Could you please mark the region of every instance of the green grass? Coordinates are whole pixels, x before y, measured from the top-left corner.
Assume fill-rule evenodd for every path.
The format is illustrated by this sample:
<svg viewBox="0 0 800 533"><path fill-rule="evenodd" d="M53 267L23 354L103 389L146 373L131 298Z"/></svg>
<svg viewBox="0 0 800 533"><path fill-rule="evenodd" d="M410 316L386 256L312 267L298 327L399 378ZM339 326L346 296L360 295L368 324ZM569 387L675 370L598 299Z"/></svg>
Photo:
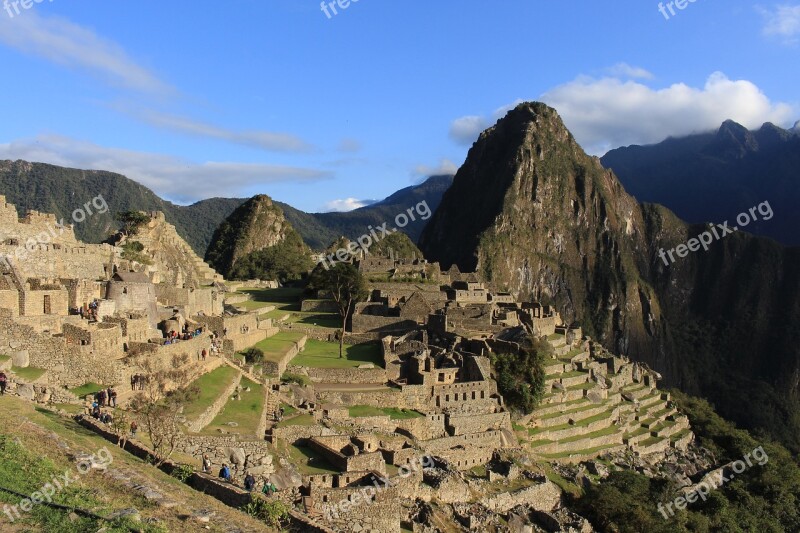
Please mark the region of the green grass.
<svg viewBox="0 0 800 533"><path fill-rule="evenodd" d="M241 391L241 400L228 400L224 407L211 423L201 431L205 434L218 434L217 429L222 429L229 433L246 434L255 435L257 427L260 423L265 401L265 391L263 386L243 377L240 384L244 388L250 387L250 392ZM232 421L239 426L233 427L226 425Z"/></svg>
<svg viewBox="0 0 800 533"><path fill-rule="evenodd" d="M574 442L586 439L590 439L600 437L611 435L619 431L617 427L613 425L608 427L600 430L585 434L575 436L560 440L558 441L563 444Z"/></svg>
<svg viewBox="0 0 800 533"><path fill-rule="evenodd" d="M339 344L331 343L309 339L306 344L305 349L292 360L290 364L311 368L353 368L370 362L379 368L383 368L383 362L380 345L374 343L344 346L344 358L339 358Z"/></svg>
<svg viewBox="0 0 800 533"><path fill-rule="evenodd" d="M43 375L47 371L44 369L33 367L29 367L23 368L13 367L12 370L18 377L26 381L30 382L34 381Z"/></svg>
<svg viewBox="0 0 800 533"><path fill-rule="evenodd" d="M308 447L291 445L287 448L293 464L297 465L301 473L306 475L321 474L338 474L339 472L320 455Z"/></svg>
<svg viewBox="0 0 800 533"><path fill-rule="evenodd" d="M542 458L554 460L567 458L574 455L590 455L597 454L604 451L618 446L618 444L608 444L582 450L573 451L569 452L564 452L553 454L541 454Z"/></svg>
<svg viewBox="0 0 800 533"><path fill-rule="evenodd" d="M280 405L284 410L284 416L289 416L293 415L299 411L294 407L290 405L285 403L281 403Z"/></svg>
<svg viewBox="0 0 800 533"><path fill-rule="evenodd" d="M566 415L572 415L580 413L600 406L600 404L589 403L588 405L581 406L577 408L571 410L567 410L562 412L550 413L539 418L542 420L547 420L558 417Z"/></svg>
<svg viewBox="0 0 800 533"><path fill-rule="evenodd" d="M312 426L316 424L316 422L313 415L308 414L304 414L288 419L284 418L284 420L278 423L275 427L305 426Z"/></svg>
<svg viewBox="0 0 800 533"><path fill-rule="evenodd" d="M575 497L579 496L584 492L579 486L568 481L554 470L550 464L544 466L545 474L548 480L555 484L565 492Z"/></svg>
<svg viewBox="0 0 800 533"><path fill-rule="evenodd" d="M200 394L196 400L184 408L184 415L187 419L191 419L195 418L207 410L228 387L238 374L238 370L226 365L218 368L202 376L191 384L199 388Z"/></svg>
<svg viewBox="0 0 800 533"><path fill-rule="evenodd" d="M8 362L11 358L10 356L6 355L0 354L0 363L3 363Z"/></svg>
<svg viewBox="0 0 800 533"><path fill-rule="evenodd" d="M281 360L305 334L301 332L280 332L273 336L263 340L256 344L255 347L263 351L265 360L273 362L277 362Z"/></svg>
<svg viewBox="0 0 800 533"><path fill-rule="evenodd" d="M251 302L258 303L263 303L266 305L275 305L277 309L282 309L300 311L300 305L303 295L303 289L299 288L287 287L289 288L267 289L242 289L239 292L251 295Z"/></svg>
<svg viewBox="0 0 800 533"><path fill-rule="evenodd" d="M423 417L424 415L414 410L410 410L394 408L377 408L369 406L353 406L349 408L349 416L356 418L360 417L383 416L389 415L392 420L403 420Z"/></svg>
<svg viewBox="0 0 800 533"><path fill-rule="evenodd" d="M94 394L105 388L104 386L93 382L90 382L78 387L68 390L80 398L84 398L86 395Z"/></svg>

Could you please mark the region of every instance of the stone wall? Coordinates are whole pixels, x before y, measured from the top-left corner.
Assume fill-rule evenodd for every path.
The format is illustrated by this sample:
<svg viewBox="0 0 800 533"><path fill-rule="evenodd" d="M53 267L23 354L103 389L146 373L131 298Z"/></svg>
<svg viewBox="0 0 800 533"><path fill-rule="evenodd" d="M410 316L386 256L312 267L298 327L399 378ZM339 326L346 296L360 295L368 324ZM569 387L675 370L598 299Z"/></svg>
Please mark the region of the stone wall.
<svg viewBox="0 0 800 533"><path fill-rule="evenodd" d="M111 356L103 353L85 354L78 347L67 345L63 337L37 333L33 328L15 323L11 317L10 311L0 309L0 352L13 356L16 352L27 352L30 366L46 369L48 382L74 387L90 382L106 384L117 384L123 381L123 370L121 364Z"/></svg>
<svg viewBox="0 0 800 533"><path fill-rule="evenodd" d="M501 492L485 498L481 502L484 506L493 511L499 513L504 513L515 507L522 505L529 506L538 511L550 512L560 505L561 497L561 491L556 485L548 480L546 480L539 484L513 492Z"/></svg>
<svg viewBox="0 0 800 533"><path fill-rule="evenodd" d="M479 433L491 430L507 429L511 430L511 422L509 412L500 412L500 413L477 415L448 416L447 425L450 435L463 435L471 433Z"/></svg>
<svg viewBox="0 0 800 533"><path fill-rule="evenodd" d="M193 421L187 423L187 431L196 433L200 431L206 426L211 423L233 394L241 381L242 374L238 372L234 379L231 383L215 401L215 402Z"/></svg>
<svg viewBox="0 0 800 533"><path fill-rule="evenodd" d="M333 383L356 384L384 384L388 381L386 371L381 368L366 369L350 368L341 368L337 369L333 368L320 369L294 366L288 366L287 369L290 373L308 376L313 383Z"/></svg>
<svg viewBox="0 0 800 533"><path fill-rule="evenodd" d="M217 470L223 464L238 465L241 472L246 467L256 476L273 473L273 459L271 446L265 440L244 440L232 435L216 436L206 436L186 435L179 445L179 451L186 454L197 458L200 464L203 454L207 454L213 465Z"/></svg>
<svg viewBox="0 0 800 533"><path fill-rule="evenodd" d="M337 304L331 300L303 300L301 304L301 312L328 313L339 314L339 310Z"/></svg>
<svg viewBox="0 0 800 533"><path fill-rule="evenodd" d="M383 335L396 334L401 334L415 329L419 326L416 321L398 317L387 317L357 314L352 317L351 324L351 331L354 333L379 333Z"/></svg>

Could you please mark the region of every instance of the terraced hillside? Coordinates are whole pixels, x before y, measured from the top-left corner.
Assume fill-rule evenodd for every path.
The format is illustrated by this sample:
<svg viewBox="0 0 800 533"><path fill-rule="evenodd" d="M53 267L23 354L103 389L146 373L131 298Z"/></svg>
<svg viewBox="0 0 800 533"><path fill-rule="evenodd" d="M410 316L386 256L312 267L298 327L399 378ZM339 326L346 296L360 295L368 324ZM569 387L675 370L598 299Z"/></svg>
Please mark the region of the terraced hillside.
<svg viewBox="0 0 800 533"><path fill-rule="evenodd" d="M546 361L546 394L540 406L527 421L524 438L531 451L547 460L565 462L578 462L594 458L609 452L627 449L645 455L661 452L670 447L684 449L693 438L688 419L675 408L668 393L659 391L656 386L659 375L640 364L609 354L596 344L583 341L576 346L567 343L564 335L554 335L547 339L555 349L555 357Z"/></svg>

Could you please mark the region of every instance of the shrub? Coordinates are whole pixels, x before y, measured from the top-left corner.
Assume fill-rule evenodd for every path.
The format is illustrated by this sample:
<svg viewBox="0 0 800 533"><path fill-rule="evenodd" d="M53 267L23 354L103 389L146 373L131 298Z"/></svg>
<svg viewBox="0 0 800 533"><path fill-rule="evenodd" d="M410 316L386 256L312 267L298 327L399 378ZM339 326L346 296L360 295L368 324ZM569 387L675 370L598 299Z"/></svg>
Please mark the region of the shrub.
<svg viewBox="0 0 800 533"><path fill-rule="evenodd" d="M180 464L175 467L171 473L171 476L179 480L184 483L188 482L194 472L194 470L192 466L184 464Z"/></svg>
<svg viewBox="0 0 800 533"><path fill-rule="evenodd" d="M256 347L251 347L241 352L245 359L245 362L249 364L261 364L264 359L264 352L260 349Z"/></svg>
<svg viewBox="0 0 800 533"><path fill-rule="evenodd" d="M552 348L546 341L535 339L528 339L521 348L520 354L498 354L492 357L499 390L508 405L529 414L538 406L544 395L545 383L544 360L552 354Z"/></svg>
<svg viewBox="0 0 800 533"><path fill-rule="evenodd" d="M289 509L284 503L279 500L275 499L266 500L255 496L251 496L251 501L242 508L245 513L265 523L272 528L283 529L288 523Z"/></svg>

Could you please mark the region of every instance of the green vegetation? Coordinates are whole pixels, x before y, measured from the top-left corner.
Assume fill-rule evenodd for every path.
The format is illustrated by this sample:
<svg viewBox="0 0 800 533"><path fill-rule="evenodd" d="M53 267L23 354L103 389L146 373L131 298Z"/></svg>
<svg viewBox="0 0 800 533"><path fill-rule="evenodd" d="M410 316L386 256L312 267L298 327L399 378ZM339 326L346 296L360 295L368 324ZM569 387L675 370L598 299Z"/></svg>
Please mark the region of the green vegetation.
<svg viewBox="0 0 800 533"><path fill-rule="evenodd" d="M309 339L306 343L305 349L290 362L294 365L311 368L354 368L364 364L372 363L377 367L383 367L383 361L380 346L375 343L369 343L354 345L344 345L344 358L339 357L337 344Z"/></svg>
<svg viewBox="0 0 800 533"><path fill-rule="evenodd" d="M197 388L199 392L199 396L191 403L185 407L183 414L187 419L194 419L203 413L214 403L233 381L239 373L239 371L229 366L222 366L204 375L192 382L192 386Z"/></svg>
<svg viewBox="0 0 800 533"><path fill-rule="evenodd" d="M105 386L92 382L90 382L78 387L68 390L80 398L82 398L88 395L96 393L106 388Z"/></svg>
<svg viewBox="0 0 800 533"><path fill-rule="evenodd" d="M128 236L136 235L140 226L147 224L151 221L150 215L139 211L132 210L130 211L116 213L115 220L122 223L121 231ZM136 243L141 247L137 250L133 247L134 251L141 252L144 248L140 243Z"/></svg>
<svg viewBox="0 0 800 533"><path fill-rule="evenodd" d="M186 483L190 479L194 472L194 468L192 466L184 464L178 464L173 470L170 475L175 478L184 483Z"/></svg>
<svg viewBox="0 0 800 533"><path fill-rule="evenodd" d="M127 260L141 263L147 265L151 265L152 261L149 257L142 253L144 250L144 245L137 241L130 241L122 245L122 258Z"/></svg>
<svg viewBox="0 0 800 533"><path fill-rule="evenodd" d="M498 389L505 399L508 405L527 414L531 413L539 404L545 393L545 360L552 357L553 349L547 342L536 339L528 339L518 355L514 354L498 354L492 356L492 361L497 377Z"/></svg>
<svg viewBox="0 0 800 533"><path fill-rule="evenodd" d="M328 269L320 265L315 268L310 277L308 288L311 291L323 290L328 292L338 308L342 323L339 346L339 357L344 358L344 333L348 319L352 314L355 304L366 299L368 295L368 291L364 277L354 265L347 263L337 263Z"/></svg>
<svg viewBox="0 0 800 533"><path fill-rule="evenodd" d="M369 406L353 406L349 408L349 415L355 418L360 417L383 416L389 415L392 420L401 420L419 418L424 416L424 415L415 410L411 410L394 408L377 408Z"/></svg>
<svg viewBox="0 0 800 533"><path fill-rule="evenodd" d="M8 362L11 358L10 356L6 355L0 354L0 363L3 363Z"/></svg>
<svg viewBox="0 0 800 533"><path fill-rule="evenodd" d="M260 497L251 495L251 501L241 509L247 514L263 522L271 528L276 528L282 531L288 523L289 515L289 507L279 500L275 499L264 499Z"/></svg>
<svg viewBox="0 0 800 533"><path fill-rule="evenodd" d="M313 416L309 414L301 414L303 415L296 416L292 418L285 418L275 426L277 427L304 426L311 426L317 424Z"/></svg>
<svg viewBox="0 0 800 533"><path fill-rule="evenodd" d="M262 361L267 361L276 362L282 359L305 335L303 332L288 332L284 331L261 341L249 350L255 349L260 351L262 355Z"/></svg>
<svg viewBox="0 0 800 533"><path fill-rule="evenodd" d="M282 211L266 195L259 195L250 199L235 210L216 230L205 256L205 261L228 279L254 279L277 280L283 283L298 281L304 277L313 266L310 256L310 252L300 236L285 219ZM266 242L275 243L270 246L263 246Z"/></svg>
<svg viewBox="0 0 800 533"><path fill-rule="evenodd" d="M284 373L281 377L281 382L287 384L293 383L301 386L305 386L311 383L309 378L305 376L288 373Z"/></svg>
<svg viewBox="0 0 800 533"><path fill-rule="evenodd" d="M388 257L390 249L393 252L395 257L406 258L419 257L423 257L423 254L406 233L397 232L389 235L380 240L369 247L369 254Z"/></svg>
<svg viewBox="0 0 800 533"><path fill-rule="evenodd" d="M210 424L203 429L202 434L218 434L218 429L222 429L229 433L254 434L260 422L265 402L265 391L263 386L243 377L240 384L243 389L251 388L249 392L242 390L240 394L240 400L228 400L223 408ZM237 426L230 426L229 423L235 423Z"/></svg>
<svg viewBox="0 0 800 533"><path fill-rule="evenodd" d="M21 494L32 494L54 479L62 480L67 464L56 464L53 460L28 450L23 444L16 442L10 435L0 433L0 487L9 488ZM20 516L13 525L3 525L9 531L34 531L66 533L87 533L101 530L118 533L126 533L134 528L142 531L155 533L162 530L158 527L136 523L129 519L120 519L108 522L75 514L43 504L34 505L29 512L20 511ZM65 506L86 510L101 516L107 515L110 510L107 495L89 486L85 486L81 478L73 469L71 478L78 477L77 481L59 490L54 490L52 501ZM0 490L0 502L8 505L9 512L13 513L12 506L18 505L23 498ZM3 515L4 522L8 519Z"/></svg>
<svg viewBox="0 0 800 533"><path fill-rule="evenodd" d="M292 231L287 234L286 238L276 245L249 254L239 259L229 273L230 279L240 279L245 280L254 279L277 280L282 283L288 283L301 280L313 266L309 251L297 232Z"/></svg>
<svg viewBox="0 0 800 533"><path fill-rule="evenodd" d="M13 366L12 370L18 377L26 381L32 382L40 378L47 370L35 367L29 367L24 368L14 367Z"/></svg>
<svg viewBox="0 0 800 533"><path fill-rule="evenodd" d="M699 499L684 510L675 510L675 516L670 516L665 506L679 496L677 489L662 478L650 479L633 471L616 471L599 485L591 485L582 496L572 498L570 505L578 512L590 519L599 530L626 533L645 531L658 533L687 532L742 532L746 531L777 532L800 530L800 467L791 453L782 446L762 438L756 439L747 432L739 429L716 414L708 402L674 391L673 396L681 411L686 413L701 444L712 452L719 465L739 460L750 454L752 466L709 494L706 501ZM668 521L663 517L658 508L660 502L668 515ZM759 446L765 454L752 454Z"/></svg>
<svg viewBox="0 0 800 533"><path fill-rule="evenodd" d="M301 473L306 475L321 474L337 474L340 472L327 462L321 455L307 447L298 445L289 445L287 448L290 458L293 464L297 465Z"/></svg>

